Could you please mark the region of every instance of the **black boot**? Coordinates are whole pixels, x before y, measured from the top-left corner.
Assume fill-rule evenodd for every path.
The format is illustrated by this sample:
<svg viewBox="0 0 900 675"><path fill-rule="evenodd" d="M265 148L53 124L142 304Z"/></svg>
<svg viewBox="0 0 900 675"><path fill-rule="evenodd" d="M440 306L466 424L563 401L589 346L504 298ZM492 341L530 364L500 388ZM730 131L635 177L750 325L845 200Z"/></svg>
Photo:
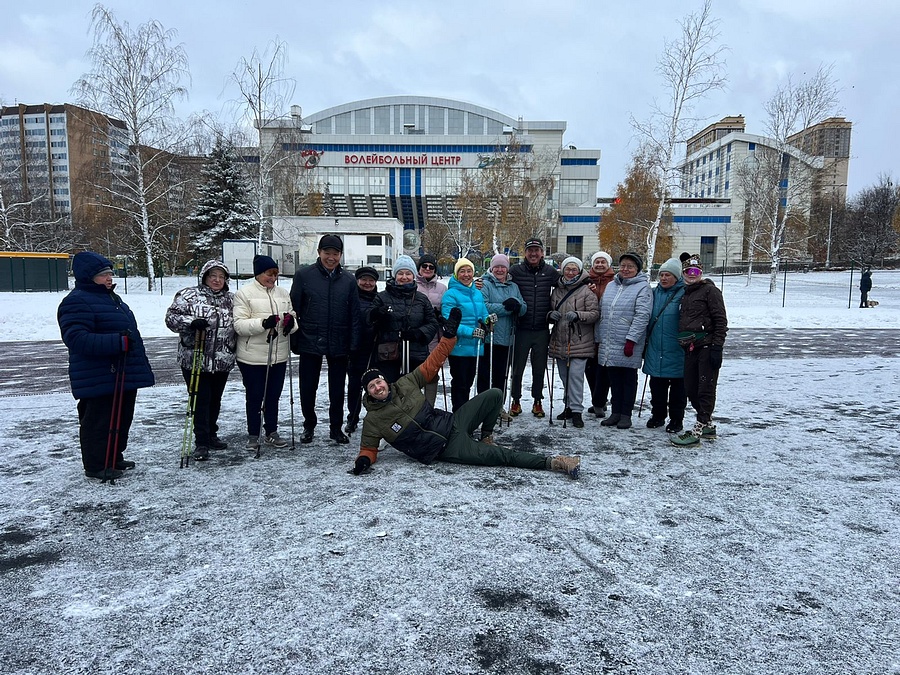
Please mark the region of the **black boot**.
<svg viewBox="0 0 900 675"><path fill-rule="evenodd" d="M304 427L303 433L301 437L301 443L306 444L313 442L314 432L314 427Z"/></svg>
<svg viewBox="0 0 900 675"><path fill-rule="evenodd" d="M212 435L208 444L209 448L219 450L227 449L229 444L219 439L217 435Z"/></svg>
<svg viewBox="0 0 900 675"><path fill-rule="evenodd" d="M571 417L572 423L575 428L584 428L584 422L582 417L582 413L576 413L571 413Z"/></svg>
<svg viewBox="0 0 900 675"><path fill-rule="evenodd" d="M572 419L572 413L569 408L565 408L556 418L558 420L565 420Z"/></svg>
<svg viewBox="0 0 900 675"><path fill-rule="evenodd" d="M200 445L197 445L193 453L193 458L197 461L207 461L209 458L209 447Z"/></svg>
<svg viewBox="0 0 900 675"><path fill-rule="evenodd" d="M621 414L613 413L608 417L600 422L601 426L611 427L612 426L616 426L621 418Z"/></svg>
<svg viewBox="0 0 900 675"><path fill-rule="evenodd" d="M331 430L330 435L330 439L340 444L349 444L349 438L342 432L340 428L336 428Z"/></svg>
<svg viewBox="0 0 900 675"><path fill-rule="evenodd" d="M665 418L654 417L652 416L646 423L647 428L653 429L654 428L659 428L665 424Z"/></svg>

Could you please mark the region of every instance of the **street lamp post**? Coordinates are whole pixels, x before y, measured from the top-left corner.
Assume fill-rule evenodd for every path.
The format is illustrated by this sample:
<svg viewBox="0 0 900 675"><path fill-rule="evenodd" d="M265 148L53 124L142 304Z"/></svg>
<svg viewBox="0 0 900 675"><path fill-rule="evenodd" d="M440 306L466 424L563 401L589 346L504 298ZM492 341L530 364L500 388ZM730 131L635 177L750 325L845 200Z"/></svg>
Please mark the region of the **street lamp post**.
<svg viewBox="0 0 900 675"><path fill-rule="evenodd" d="M832 202L830 208L829 214L828 233L827 239L826 262L826 269L830 268L831 264L831 258L830 260L831 250L832 232L833 210L833 194L832 196Z"/></svg>

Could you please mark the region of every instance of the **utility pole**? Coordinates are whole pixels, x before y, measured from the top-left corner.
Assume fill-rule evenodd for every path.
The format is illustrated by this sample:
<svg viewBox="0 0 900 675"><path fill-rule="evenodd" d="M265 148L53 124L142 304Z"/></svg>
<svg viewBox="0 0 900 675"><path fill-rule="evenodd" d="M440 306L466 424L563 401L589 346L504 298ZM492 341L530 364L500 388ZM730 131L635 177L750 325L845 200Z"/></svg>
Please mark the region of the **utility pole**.
<svg viewBox="0 0 900 675"><path fill-rule="evenodd" d="M826 269L830 268L831 262L830 258L831 250L832 232L833 210L833 203L834 195L833 193L829 212L828 235L827 240L826 263Z"/></svg>

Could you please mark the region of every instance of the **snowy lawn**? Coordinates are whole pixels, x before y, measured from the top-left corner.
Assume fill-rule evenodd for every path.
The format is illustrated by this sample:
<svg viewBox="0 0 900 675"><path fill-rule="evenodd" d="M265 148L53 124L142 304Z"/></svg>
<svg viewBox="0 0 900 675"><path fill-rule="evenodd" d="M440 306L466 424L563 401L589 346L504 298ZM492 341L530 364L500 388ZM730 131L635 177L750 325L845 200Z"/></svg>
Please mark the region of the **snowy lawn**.
<svg viewBox="0 0 900 675"><path fill-rule="evenodd" d="M578 482L550 472L437 464L427 467L387 449L369 476L348 475L357 448L328 443L320 426L315 444L264 452L258 461L244 449L244 407L239 375L233 373L223 407L224 436L232 445L204 464L177 468L185 399L183 385L141 390L128 454L139 466L111 487L83 478L74 401L67 393L4 398L0 441L0 617L8 627L0 644L0 671L7 673L392 673L899 673L900 664L900 462L897 447L900 400L900 359L730 359L727 345L716 415L720 437L697 448L675 449L660 429L647 430L640 419L631 431L602 428L591 415L580 430L524 415L498 433L499 442L539 451L583 455L583 476ZM764 280L725 279L725 296L733 326L900 328L900 273L875 271L872 297L882 304L873 310L847 309L849 273L788 274L787 308L765 292ZM4 340L58 339L54 310L62 294L0 294ZM163 296L136 292L131 279L128 298L144 335L168 335L161 317L179 283ZM282 435L291 432L288 393L281 404Z"/></svg>

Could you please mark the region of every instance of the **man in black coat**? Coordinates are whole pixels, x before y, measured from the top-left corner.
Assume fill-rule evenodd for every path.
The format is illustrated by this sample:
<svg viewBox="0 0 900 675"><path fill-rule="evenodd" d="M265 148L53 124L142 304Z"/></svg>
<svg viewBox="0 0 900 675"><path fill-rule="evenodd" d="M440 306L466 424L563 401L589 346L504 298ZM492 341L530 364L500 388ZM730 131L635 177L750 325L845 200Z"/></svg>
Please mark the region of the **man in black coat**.
<svg viewBox="0 0 900 675"><path fill-rule="evenodd" d="M541 239L533 238L525 242L525 261L510 268L511 280L516 283L525 301L527 309L525 314L519 318L515 333L511 389L512 405L510 409L511 416L521 414L522 410L520 402L523 376L529 351L531 355L533 414L541 418L545 416L542 406L544 379L547 362L550 333L547 315L553 309L550 304L550 296L559 278L559 272L544 261L544 248Z"/></svg>
<svg viewBox="0 0 900 675"><path fill-rule="evenodd" d="M339 443L349 443L349 439L341 430L345 396L344 388L350 354L357 349L360 333L360 312L357 285L353 276L345 273L340 264L343 247L342 240L337 235L327 234L320 239L318 247L318 259L314 264L301 268L295 273L290 293L299 328L291 337L291 349L299 358L299 380L301 407L304 419L304 431L300 442L312 442L317 421L315 406L323 357L327 360L328 374L330 438Z"/></svg>

